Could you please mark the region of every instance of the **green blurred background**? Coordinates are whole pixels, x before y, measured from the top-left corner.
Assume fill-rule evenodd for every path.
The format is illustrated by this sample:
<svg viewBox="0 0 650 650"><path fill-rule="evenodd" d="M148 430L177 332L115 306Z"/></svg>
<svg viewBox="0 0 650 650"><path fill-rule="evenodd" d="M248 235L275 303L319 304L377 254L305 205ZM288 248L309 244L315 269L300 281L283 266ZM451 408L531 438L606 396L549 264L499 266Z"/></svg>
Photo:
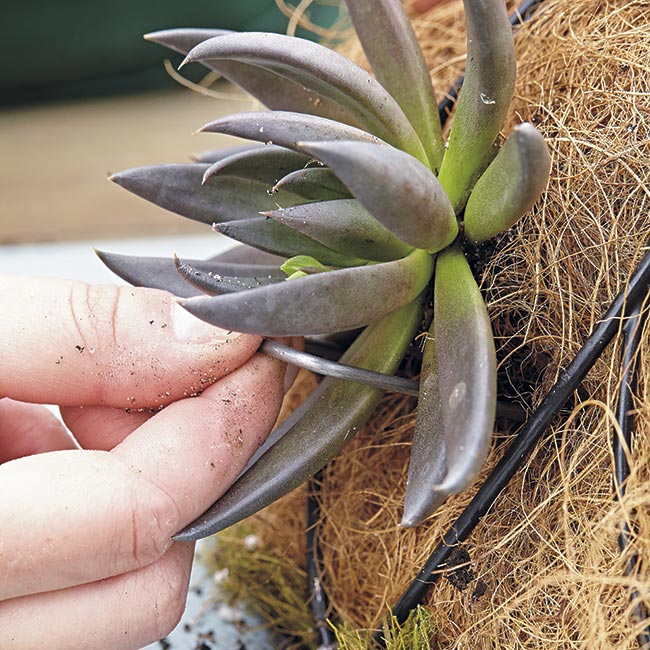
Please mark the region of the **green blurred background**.
<svg viewBox="0 0 650 650"><path fill-rule="evenodd" d="M165 88L175 85L162 66L163 58L170 56L163 48L143 41L142 35L148 32L174 27L207 27L247 31L286 32L288 20L273 0L113 0L109 2L84 0L3 0L0 30L0 103L8 104ZM308 9L311 20L321 26L329 26L338 16L338 3L317 1ZM299 29L297 34L307 38L315 38L312 33ZM179 62L181 57L174 57L172 61Z"/></svg>

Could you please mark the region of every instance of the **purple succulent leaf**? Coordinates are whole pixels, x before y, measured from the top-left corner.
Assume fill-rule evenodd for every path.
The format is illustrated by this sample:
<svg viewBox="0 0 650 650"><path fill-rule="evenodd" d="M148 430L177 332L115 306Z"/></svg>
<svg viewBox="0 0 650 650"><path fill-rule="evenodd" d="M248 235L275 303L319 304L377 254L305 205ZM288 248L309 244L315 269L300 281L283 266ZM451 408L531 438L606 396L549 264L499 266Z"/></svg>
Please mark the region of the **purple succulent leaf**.
<svg viewBox="0 0 650 650"><path fill-rule="evenodd" d="M270 197L268 191L268 185L253 180L234 177L215 177L202 185L202 178L209 165L197 163L184 163L149 166L134 168L119 172L111 176L111 180L131 192L159 206L188 218L208 224L224 221L250 218L263 211L275 209L280 205L293 205L305 202L303 198L287 193L277 193Z"/></svg>
<svg viewBox="0 0 650 650"><path fill-rule="evenodd" d="M203 264L198 264L193 261L183 261L175 256L174 263L178 274L189 284L204 294L215 296L247 290L284 281L283 278L268 275L264 276L248 277L227 276L211 270Z"/></svg>
<svg viewBox="0 0 650 650"><path fill-rule="evenodd" d="M267 217L257 217L249 219L217 224L215 228L218 232L230 238L263 251L284 257L292 257L298 255L307 255L329 266L346 267L366 264L368 260L349 256L338 252L287 226Z"/></svg>
<svg viewBox="0 0 650 650"><path fill-rule="evenodd" d="M292 111L325 117L356 126L361 126L350 113L337 104L306 88L302 85L264 68L237 61L225 60L211 60L200 62L206 67L218 73L253 96L270 109ZM186 28L167 30L148 34L145 38L185 55L193 48L208 39L235 33L230 31Z"/></svg>
<svg viewBox="0 0 650 650"><path fill-rule="evenodd" d="M310 167L289 173L276 183L273 189L277 191L282 189L301 196L310 200L325 200L351 198L351 194L348 189L331 170L321 167Z"/></svg>
<svg viewBox="0 0 650 650"><path fill-rule="evenodd" d="M322 201L265 213L268 216L300 232L341 253L377 261L389 261L404 257L413 249L399 239L370 215L356 199L340 199L340 200Z"/></svg>
<svg viewBox="0 0 650 650"><path fill-rule="evenodd" d="M313 42L280 34L250 32L221 36L202 42L188 53L186 61L212 62L224 59L259 66L305 87L321 97L339 105L353 116L354 120L376 136L410 153L425 163L427 158L418 136L399 105L381 85L364 70L339 53Z"/></svg>
<svg viewBox="0 0 650 650"><path fill-rule="evenodd" d="M173 259L169 258L122 255L96 250L95 252L103 263L114 273L123 280L135 286L165 290L179 297L183 298L200 295L200 291L188 284L178 273L175 268Z"/></svg>
<svg viewBox="0 0 650 650"><path fill-rule="evenodd" d="M464 80L457 104L448 143L440 169L439 179L448 194L456 212L461 211L476 181L492 160L497 151L494 144L508 112L514 89L516 66L512 29L503 0L464 0L467 30L467 62Z"/></svg>
<svg viewBox="0 0 650 650"><path fill-rule="evenodd" d="M496 358L490 322L484 302L462 251L454 246L438 255L435 268L434 317L430 337L426 339L415 432L409 468L402 526L415 526L434 512L449 496L466 489L477 476L489 452L494 426L496 406Z"/></svg>
<svg viewBox="0 0 650 650"><path fill-rule="evenodd" d="M240 332L269 336L296 336L327 333L356 328L378 320L414 300L425 288L431 276L433 264L431 256L423 251L417 250L400 260L315 274L248 291L216 297L200 297L183 300L181 304L191 313L201 319L218 326Z"/></svg>
<svg viewBox="0 0 650 650"><path fill-rule="evenodd" d="M345 0L356 32L377 79L398 103L415 129L426 151L429 164L436 174L440 166L444 149L440 122L435 94L431 81L428 67L418 41L400 0Z"/></svg>
<svg viewBox="0 0 650 650"><path fill-rule="evenodd" d="M250 144L242 145L206 150L192 154L191 159L195 162L212 164L236 154L261 148L263 145L260 143L252 143Z"/></svg>
<svg viewBox="0 0 650 650"><path fill-rule="evenodd" d="M289 492L312 476L337 454L358 432L379 403L383 391L373 387L326 377L286 424L282 424L269 435L270 440L249 464L249 468L220 499L201 516L175 536L175 540L186 541L200 539L224 529L255 513ZM394 373L414 337L421 317L420 300L418 299L367 328L339 360L343 363L387 374Z"/></svg>
<svg viewBox="0 0 650 650"><path fill-rule="evenodd" d="M274 428L264 441L249 460L247 464L239 474L238 479L242 476L272 447L286 434L290 431L293 427L313 406L319 398L320 389L316 388L297 408L292 411L290 415ZM200 519L205 521L205 515Z"/></svg>
<svg viewBox="0 0 650 650"><path fill-rule="evenodd" d="M225 116L202 127L199 131L219 133L263 142L269 145L276 145L298 151L297 143L302 140L327 141L335 141L346 140L382 144L381 140L363 130L331 120L316 116L284 111L256 111Z"/></svg>
<svg viewBox="0 0 650 650"><path fill-rule="evenodd" d="M490 165L477 181L465 207L464 218L465 236L471 242L476 244L491 238L508 229L531 208L548 183L551 166L551 161L548 148L540 132L529 123L524 123L516 127Z"/></svg>
<svg viewBox="0 0 650 650"><path fill-rule="evenodd" d="M200 28L174 28L149 33L144 36L144 39L164 46L178 53L185 55L192 49L202 42L221 36L229 35L235 32L231 30Z"/></svg>
<svg viewBox="0 0 650 650"><path fill-rule="evenodd" d="M411 246L435 252L449 245L456 237L458 228L453 209L442 187L430 169L408 154L390 146L351 142L302 142L300 148L323 162L333 171L371 215L403 241Z"/></svg>
<svg viewBox="0 0 650 650"><path fill-rule="evenodd" d="M119 277L133 285L166 290L181 298L201 295L201 291L187 282L178 272L173 258L129 256L101 251L96 251L97 255L108 268ZM222 276L242 280L246 288L251 288L263 283L282 280L285 276L278 266L249 264L221 263L210 261L192 260L186 263L202 273Z"/></svg>
<svg viewBox="0 0 650 650"><path fill-rule="evenodd" d="M213 176L218 175L235 176L241 178L246 178L259 181L272 186L287 174L305 167L311 158L304 154L274 145L269 145L234 154L212 164L206 171L203 177L204 182Z"/></svg>
<svg viewBox="0 0 650 650"><path fill-rule="evenodd" d="M284 262L286 258L265 252L248 245L238 244L208 259L208 261L221 264L230 264L236 266L253 266L251 267L261 266L274 267L278 269ZM230 273L225 270L224 274L239 275L247 275L240 272Z"/></svg>

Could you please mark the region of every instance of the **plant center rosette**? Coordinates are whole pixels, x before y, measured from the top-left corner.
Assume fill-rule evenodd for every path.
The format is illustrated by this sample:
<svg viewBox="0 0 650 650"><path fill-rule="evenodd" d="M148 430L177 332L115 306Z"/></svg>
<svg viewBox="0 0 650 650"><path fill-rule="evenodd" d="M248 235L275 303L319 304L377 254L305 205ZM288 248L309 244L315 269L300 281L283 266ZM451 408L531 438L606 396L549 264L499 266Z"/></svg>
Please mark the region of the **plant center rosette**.
<svg viewBox="0 0 650 650"><path fill-rule="evenodd" d="M512 98L516 68L511 27L502 0L466 0L467 66L448 141L444 143L435 95L425 60L399 0L346 0L350 16L375 77L339 53L314 43L284 35L176 28L146 37L186 55L186 62L200 62L250 93L271 110L232 115L204 125L201 131L228 134L258 143L202 154L197 162L130 169L112 176L115 183L177 214L206 223L241 244L231 251L206 261L145 258L99 253L112 270L132 284L170 290L193 315L222 328L272 337L322 337L362 329L340 358L342 364L384 375L394 374L422 326L424 310L433 313L425 339L415 428L402 520L403 526L414 526L430 516L449 495L463 490L476 478L490 447L496 409L496 366L493 336L485 305L465 253L512 226L533 204L547 184L550 166L549 152L539 132L527 122L516 126L500 147L497 141ZM228 527L273 502L312 476L343 448L374 411L383 391L375 385L328 378L273 432L235 484L211 509L177 536L181 540L197 539Z"/></svg>

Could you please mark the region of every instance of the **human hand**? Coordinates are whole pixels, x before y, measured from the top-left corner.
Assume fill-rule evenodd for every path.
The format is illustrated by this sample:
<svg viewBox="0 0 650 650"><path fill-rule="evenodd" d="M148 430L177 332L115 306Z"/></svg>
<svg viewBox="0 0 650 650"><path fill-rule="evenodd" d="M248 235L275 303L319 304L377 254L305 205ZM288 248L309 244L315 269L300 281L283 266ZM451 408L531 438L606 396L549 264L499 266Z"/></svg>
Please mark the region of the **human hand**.
<svg viewBox="0 0 650 650"><path fill-rule="evenodd" d="M172 542L171 536L198 516L228 488L275 422L283 396L284 364L256 352L260 337L228 333L194 319L165 292L127 287L94 287L75 282L0 276L0 515L0 647L4 650L42 648L74 650L135 649L165 636L177 623L184 608L194 544ZM61 404L61 415L83 449L78 450L60 422L39 403Z"/></svg>

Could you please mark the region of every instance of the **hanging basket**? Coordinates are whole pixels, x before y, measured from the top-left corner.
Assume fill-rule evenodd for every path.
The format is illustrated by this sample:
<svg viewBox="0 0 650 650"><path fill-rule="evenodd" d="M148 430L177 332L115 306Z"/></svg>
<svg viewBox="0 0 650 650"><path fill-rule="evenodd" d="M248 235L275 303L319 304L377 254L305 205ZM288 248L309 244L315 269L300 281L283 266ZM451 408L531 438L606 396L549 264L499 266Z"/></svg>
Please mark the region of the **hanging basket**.
<svg viewBox="0 0 650 650"><path fill-rule="evenodd" d="M547 0L516 34L518 80L506 134L520 121L532 121L542 132L553 154L550 187L532 211L476 264L499 350L499 396L520 402L530 414L536 408L584 344L647 251L650 233L650 6L643 0L621 3L594 0ZM440 579L422 599L434 648L559 648L584 647L617 650L639 647L637 638L648 623L637 617L650 602L647 562L650 557L650 384L649 335L647 326L639 335L636 388L632 404L634 446L621 448L632 467L624 488L615 499L613 442L621 433L617 411L622 374L623 337L616 336L557 415L521 470L516 473L466 542L454 550ZM319 575L329 600L329 619L346 630L376 630L483 483L518 432L516 425L499 419L493 450L480 478L467 492L449 499L426 523L410 531L399 527L414 420L415 399L387 394L367 426L323 472L319 479L320 520L314 528L322 558ZM304 569L304 494L301 490L245 523L261 542L253 552L237 543L237 530L226 531L216 543L227 546L233 595L259 584L269 594L274 579L255 570L255 558L275 558L275 576L300 575ZM464 68L465 37L462 7L455 1L437 6L413 21L438 89L450 87ZM306 579L299 584L296 610L283 608L280 588L276 601L263 605L265 614L304 643L318 645L320 639L298 614L306 608ZM237 576L240 562L252 567L250 583ZM627 523L629 535L624 553L619 548L621 525ZM304 395L310 378L295 388Z"/></svg>

